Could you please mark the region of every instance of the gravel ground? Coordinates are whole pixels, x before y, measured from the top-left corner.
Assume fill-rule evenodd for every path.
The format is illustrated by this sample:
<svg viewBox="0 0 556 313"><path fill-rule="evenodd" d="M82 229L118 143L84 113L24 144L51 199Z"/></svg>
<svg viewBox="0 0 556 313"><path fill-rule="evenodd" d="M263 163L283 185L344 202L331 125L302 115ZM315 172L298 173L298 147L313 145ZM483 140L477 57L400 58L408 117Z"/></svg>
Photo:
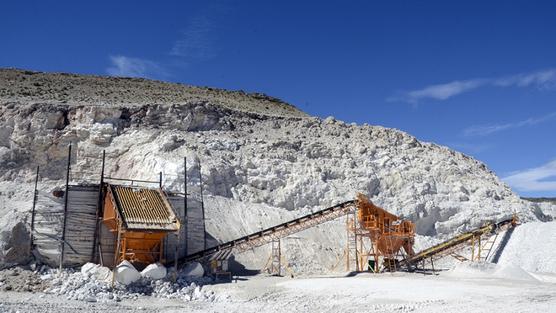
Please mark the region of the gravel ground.
<svg viewBox="0 0 556 313"><path fill-rule="evenodd" d="M8 269L0 271L0 290L5 291L21 291L19 292L28 291L26 292L32 291L33 292L42 291L48 286L44 281L40 279L40 275L28 269L17 267L14 268Z"/></svg>
<svg viewBox="0 0 556 313"><path fill-rule="evenodd" d="M35 313L50 312L70 313L77 312L160 312L157 306L162 306L166 308L177 308L184 304L177 300L159 299L153 299L150 297L146 297L136 300L127 300L120 302L92 303L74 300L69 300L62 296L40 293L36 293L14 292L11 291L7 292L0 292L0 313L13 313L18 312L22 313L31 312Z"/></svg>
<svg viewBox="0 0 556 313"><path fill-rule="evenodd" d="M31 312L35 313L48 312L197 312L258 312L398 312L434 312L438 313L453 312L555 312L556 304L556 290L553 275L550 280L536 281L525 281L508 278L498 278L483 272L478 272L469 277L446 274L435 276L401 273L376 275L364 274L353 277L333 277L291 278L257 276L239 278L237 282L207 286L220 296L213 302L196 301L184 302L177 299L160 299L149 297L140 297L135 300L125 299L120 302L96 303L68 300L60 296L36 293L0 292L0 312Z"/></svg>

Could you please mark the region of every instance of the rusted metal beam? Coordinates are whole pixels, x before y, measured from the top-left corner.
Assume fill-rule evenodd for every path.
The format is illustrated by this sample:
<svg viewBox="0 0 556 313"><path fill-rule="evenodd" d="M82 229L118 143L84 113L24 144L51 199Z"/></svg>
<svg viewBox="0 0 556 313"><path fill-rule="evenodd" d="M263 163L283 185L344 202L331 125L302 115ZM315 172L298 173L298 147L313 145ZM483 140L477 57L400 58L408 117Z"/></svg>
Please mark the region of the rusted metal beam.
<svg viewBox="0 0 556 313"><path fill-rule="evenodd" d="M68 158L66 176L66 181L64 199L64 210L63 223L61 243L61 247L60 262L59 266L60 270L62 269L64 257L65 243L66 228L67 218L67 211L69 191L70 168L71 162L71 153L72 147L71 142L68 148Z"/></svg>
<svg viewBox="0 0 556 313"><path fill-rule="evenodd" d="M99 186L99 190L97 206L96 213L96 225L95 227L93 248L92 259L91 261L94 262L97 260L97 256L99 253L100 245L98 245L98 238L101 220L100 217L102 212L103 200L104 173L105 169L105 158L106 154L104 149L103 151L102 156L101 172Z"/></svg>
<svg viewBox="0 0 556 313"><path fill-rule="evenodd" d="M199 173L200 193L200 198L202 215L203 229L203 238L204 242L203 245L204 249L207 249L207 238L206 227L205 212L203 194L203 190L202 171L201 162L199 158Z"/></svg>
<svg viewBox="0 0 556 313"><path fill-rule="evenodd" d="M184 244L184 248L185 254L183 255L187 255L187 242L188 220L187 216L188 206L187 200L188 200L187 176L187 159L188 158L184 157L184 204L183 221L181 227L184 227L184 231L183 231L185 235ZM177 265L176 263L176 267L177 269Z"/></svg>
<svg viewBox="0 0 556 313"><path fill-rule="evenodd" d="M37 166L36 173L36 175L34 187L34 192L32 209L31 214L31 224L30 245L31 252L34 246L34 231L35 211L36 205L38 192L37 190L39 175L39 166Z"/></svg>
<svg viewBox="0 0 556 313"><path fill-rule="evenodd" d="M104 177L104 179L109 180L127 181L134 182L151 183L155 184L160 184L160 181L152 181L146 180L130 179L122 178L110 177L106 176L108 177Z"/></svg>

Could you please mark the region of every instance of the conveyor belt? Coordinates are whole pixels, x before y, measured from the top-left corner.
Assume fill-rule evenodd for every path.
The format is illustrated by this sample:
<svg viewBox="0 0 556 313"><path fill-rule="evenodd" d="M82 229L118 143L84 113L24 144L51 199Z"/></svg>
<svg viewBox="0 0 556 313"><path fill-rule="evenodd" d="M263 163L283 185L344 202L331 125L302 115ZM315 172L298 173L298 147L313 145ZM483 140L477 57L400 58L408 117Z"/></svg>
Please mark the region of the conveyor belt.
<svg viewBox="0 0 556 313"><path fill-rule="evenodd" d="M500 228L515 224L515 219L513 218L496 223L489 223L483 226L461 234L454 237L448 240L419 252L403 261L401 261L401 264L414 265L422 261L439 255L446 254L459 248L461 248L474 238L498 231Z"/></svg>
<svg viewBox="0 0 556 313"><path fill-rule="evenodd" d="M274 240L286 237L290 235L329 221L345 215L349 212L355 209L355 201L351 200L316 212L266 229L210 248L192 254L180 259L180 263L196 260L207 257L224 250L233 250L236 252L240 252L269 243Z"/></svg>

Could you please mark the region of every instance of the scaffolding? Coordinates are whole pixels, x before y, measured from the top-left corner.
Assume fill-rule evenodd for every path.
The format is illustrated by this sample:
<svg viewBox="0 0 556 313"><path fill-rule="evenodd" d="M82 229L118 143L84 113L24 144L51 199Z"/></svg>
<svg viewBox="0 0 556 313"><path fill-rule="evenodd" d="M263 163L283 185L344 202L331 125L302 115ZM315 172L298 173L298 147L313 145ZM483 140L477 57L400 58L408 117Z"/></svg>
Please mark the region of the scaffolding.
<svg viewBox="0 0 556 313"><path fill-rule="evenodd" d="M358 194L356 201L356 211L347 217L347 225L348 243L346 261L346 269L351 271L351 266L355 263L355 271L362 271L370 270L376 273L384 271L388 271L392 272L397 270L400 257L405 258L406 254L413 255L414 229L414 224L407 220L403 220L381 208L375 205L362 194ZM355 255L355 262L353 260Z"/></svg>
<svg viewBox="0 0 556 313"><path fill-rule="evenodd" d="M41 173L47 167L36 167L35 185L30 219L31 239L30 249L36 250L41 261L52 266L67 267L79 266L87 262L97 262L110 267L114 266L114 262L122 257L115 256L129 255L130 241L122 237L118 240L117 231L113 233L103 224L104 200L106 193L106 186L115 184L135 189L141 187L158 189L160 196L171 202L168 207L179 206L179 214L176 214L176 222L184 226L188 224L187 211L188 204L186 159L184 158L183 176L185 192L169 192L164 189L162 172L157 173L156 178L151 180L118 177L109 171L106 165L108 156L105 151L97 156L83 153L79 147L69 144L67 151L67 165L64 171L65 185L64 189L56 189L51 193L40 190ZM159 241L157 258L173 263L187 254L187 226L183 230L169 232L173 234ZM76 169L76 164L82 167L98 168L100 173L95 170ZM115 224L116 230L122 226ZM203 225L203 236L206 236ZM168 246L170 250L162 248Z"/></svg>
<svg viewBox="0 0 556 313"><path fill-rule="evenodd" d="M273 275L277 276L281 276L281 241L278 237L278 239L272 241L271 251L272 249L271 260L270 273Z"/></svg>

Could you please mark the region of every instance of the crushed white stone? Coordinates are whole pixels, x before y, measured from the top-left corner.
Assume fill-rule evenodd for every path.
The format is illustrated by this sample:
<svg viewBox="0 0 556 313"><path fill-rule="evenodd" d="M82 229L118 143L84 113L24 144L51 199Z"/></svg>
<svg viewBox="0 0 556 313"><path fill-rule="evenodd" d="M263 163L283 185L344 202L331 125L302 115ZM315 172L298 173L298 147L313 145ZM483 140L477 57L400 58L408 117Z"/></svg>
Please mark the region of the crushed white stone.
<svg viewBox="0 0 556 313"><path fill-rule="evenodd" d="M120 301L123 299L136 299L141 296L150 296L158 298L163 298L180 299L184 301L207 301L211 302L216 300L216 294L212 291L205 290L202 286L211 282L211 279L206 277L193 280L182 272L177 274L175 281L169 279L170 275L163 279L156 280L144 277L128 285L122 284L116 281L112 284L111 279L105 279L97 273L105 271L100 266L95 269L91 270L95 266L87 265L83 271L76 271L72 269L65 269L61 271L54 269L45 269L40 277L45 283L49 285L43 292L59 295L64 295L70 300L77 300L91 302L97 302Z"/></svg>

